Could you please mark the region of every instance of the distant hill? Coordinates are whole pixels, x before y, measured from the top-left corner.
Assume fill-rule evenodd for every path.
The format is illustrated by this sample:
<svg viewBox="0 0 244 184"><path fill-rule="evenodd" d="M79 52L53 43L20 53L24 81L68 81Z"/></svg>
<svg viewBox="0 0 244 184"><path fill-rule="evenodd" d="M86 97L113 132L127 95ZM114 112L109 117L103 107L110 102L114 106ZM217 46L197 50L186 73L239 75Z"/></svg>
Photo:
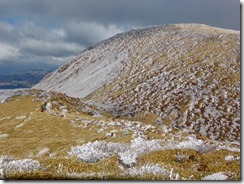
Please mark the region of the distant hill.
<svg viewBox="0 0 244 184"><path fill-rule="evenodd" d="M0 73L0 89L10 89L25 88L29 88L36 84L46 75L51 72L50 70L40 69L35 69L28 72L26 72L15 74L9 74L1 75Z"/></svg>
<svg viewBox="0 0 244 184"><path fill-rule="evenodd" d="M34 88L45 90L51 90L61 92L73 97L78 97L88 104L93 105L117 116L134 116L139 117L149 115L156 119L161 123L182 129L187 128L195 131L214 140L222 139L239 140L240 136L240 35L239 31L227 30L200 24L171 24L173 25L156 26L134 30L114 36L95 45L85 50L73 60L62 66L52 73L46 76L41 82L34 86Z"/></svg>

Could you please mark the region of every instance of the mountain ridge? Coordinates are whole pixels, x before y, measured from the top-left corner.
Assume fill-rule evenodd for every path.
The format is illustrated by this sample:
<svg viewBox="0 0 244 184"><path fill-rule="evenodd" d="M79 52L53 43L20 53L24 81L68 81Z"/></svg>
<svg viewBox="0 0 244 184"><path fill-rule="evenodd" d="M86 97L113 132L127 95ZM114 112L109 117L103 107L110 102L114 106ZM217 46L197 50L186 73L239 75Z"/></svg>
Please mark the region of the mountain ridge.
<svg viewBox="0 0 244 184"><path fill-rule="evenodd" d="M60 73L67 69L70 65L75 63L75 62L79 64L79 62L78 62L81 58L82 55L88 51L89 51L96 47L107 45L108 42L112 42L122 36L128 36L139 33L142 31L142 34L148 30L153 29L158 29L167 30L167 28L172 27L176 27L176 26L188 28L189 27L195 29L200 27L202 29L198 29L201 31L210 30L210 28L214 29L214 31L218 32L239 34L239 31L230 30L226 29L217 28L204 25L200 24L168 24L170 25L158 26L152 26L147 28L143 28L137 29L136 30L132 29L133 30L124 33L120 33L112 37L102 41L84 50L76 57L74 59L58 68L56 71L60 72ZM45 86L46 85L40 85L44 82L40 81L40 83L33 87L36 88L45 88ZM71 94L73 93L69 93L70 97L71 96L77 97L78 95L77 94L73 95ZM91 58L83 58L86 59L93 59ZM46 78L51 75L48 75L44 78ZM80 95L81 98L83 98L83 95ZM46 87L47 89L51 89L53 88L48 88ZM135 35L138 36L142 36L140 35Z"/></svg>
<svg viewBox="0 0 244 184"><path fill-rule="evenodd" d="M241 180L240 116L240 36L238 32L210 27L205 25L191 24L180 25L171 25L135 30L120 34L97 44L85 50L70 62L65 64L52 73L48 74L41 82L32 89L0 90L0 142L1 146L0 163L0 179L60 179L165 180Z"/></svg>
<svg viewBox="0 0 244 184"><path fill-rule="evenodd" d="M156 119L163 123L176 128L190 128L203 135L215 139L226 139L226 132L229 140L239 140L240 120L239 114L240 108L240 47L240 36L238 31L228 30L222 29L200 24L169 24L171 25L156 26L134 30L125 33L121 33L103 41L81 52L78 56L68 63L60 67L54 72L47 76L38 84L33 87L37 89L58 91L74 97L79 97L87 104L96 106L117 116L139 116L151 115ZM220 132L215 129L222 127Z"/></svg>

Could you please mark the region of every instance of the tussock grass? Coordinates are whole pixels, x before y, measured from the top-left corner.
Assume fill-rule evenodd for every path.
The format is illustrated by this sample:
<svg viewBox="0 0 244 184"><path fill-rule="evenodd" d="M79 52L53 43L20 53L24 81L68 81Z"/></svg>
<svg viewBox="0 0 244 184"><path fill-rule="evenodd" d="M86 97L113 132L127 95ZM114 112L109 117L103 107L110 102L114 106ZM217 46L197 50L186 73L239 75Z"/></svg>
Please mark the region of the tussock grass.
<svg viewBox="0 0 244 184"><path fill-rule="evenodd" d="M0 104L1 111L0 117L10 116L12 118L1 121L0 126L1 132L6 133L9 135L8 139L4 139L0 140L1 155L11 155L15 157L23 157L28 155L32 155L38 153L40 149L45 148L49 148L51 153L55 153L55 155L65 156L69 148L82 142L97 140L103 139L104 135L100 135L96 133L97 126L91 125L87 129L76 128L69 125L70 119L50 115L48 112L40 112L40 108L41 102L33 102L34 98L30 96L27 97L16 97L11 101L7 103ZM31 116L29 121L24 122L24 120L16 120L15 118L22 115L29 116L30 112L32 112ZM22 122L25 124L21 127L16 130L16 126Z"/></svg>
<svg viewBox="0 0 244 184"><path fill-rule="evenodd" d="M94 117L82 112L76 113L77 109L72 111L72 105L69 106L70 110L66 118L52 115L47 112L41 112L40 107L43 102L37 99L36 95L37 91L33 91L33 94L28 96L16 96L6 103L0 104L1 111L0 112L0 127L1 133L8 134L8 137L0 139L0 155L12 157L16 159L22 159L29 158L39 161L42 166L42 170L27 172L12 172L4 173L5 179L77 179L110 180L167 180L170 178L162 174L157 175L150 173L146 173L142 176L136 175L132 176L124 173L127 169L121 169L121 165L118 160L118 155L111 156L96 163L87 163L79 160L75 157L71 157L67 154L70 150L72 146L82 145L89 142L102 141L124 143L130 143L133 132L129 132L125 134L117 127L109 127L100 133L96 132L102 128L100 125L91 123L85 127L75 127L70 124L71 120L81 119L111 121L121 120L140 121L142 126L149 124L157 127L155 132L148 131L145 133L148 139L170 139L175 136L175 140L182 139L188 135L187 133L179 134L181 130L173 130L167 134L163 134L162 129L155 123L156 116L152 114L142 117L120 117L117 119L111 116ZM176 150L164 150L151 152L140 156L135 166L139 168L146 164L158 164L169 170L174 168L174 172L179 174L180 179L189 179L198 180L207 175L218 172L224 172L232 180L240 180L240 160L234 160L228 161L224 158L229 155L239 157L241 153L224 150L210 152L202 154L194 150L182 149ZM104 135L113 130L117 130L115 138ZM187 158L179 159L176 155L185 155ZM68 101L61 101L64 105L68 105ZM15 118L21 116L26 116L26 118L20 119ZM83 120L76 122L81 125ZM22 122L23 126L16 128ZM178 137L176 135L181 135L182 137Z"/></svg>
<svg viewBox="0 0 244 184"><path fill-rule="evenodd" d="M180 176L186 179L199 180L204 176L214 173L221 172L225 172L229 174L230 180L240 180L240 160L228 161L225 160L225 157L230 154L236 157L241 155L239 153L235 153L225 150L221 150L202 154L196 151L187 149L177 149L175 150L169 150L157 151L146 154L141 156L139 162L142 164L147 163L151 163L155 164L159 163L169 168L174 168L176 172L180 174ZM177 159L177 155L183 155L187 157L181 160Z"/></svg>

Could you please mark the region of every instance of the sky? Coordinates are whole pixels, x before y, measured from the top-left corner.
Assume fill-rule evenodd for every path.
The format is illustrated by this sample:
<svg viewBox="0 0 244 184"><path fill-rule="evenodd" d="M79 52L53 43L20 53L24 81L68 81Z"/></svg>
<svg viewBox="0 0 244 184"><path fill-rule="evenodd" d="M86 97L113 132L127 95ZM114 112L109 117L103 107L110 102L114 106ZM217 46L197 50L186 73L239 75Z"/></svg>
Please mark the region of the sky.
<svg viewBox="0 0 244 184"><path fill-rule="evenodd" d="M157 25L181 23L199 23L222 28L229 29L240 30L240 0L0 0L0 74L20 72L26 70L42 68L54 68L67 62L86 48L96 43L119 33L131 30L131 29L153 25Z"/></svg>

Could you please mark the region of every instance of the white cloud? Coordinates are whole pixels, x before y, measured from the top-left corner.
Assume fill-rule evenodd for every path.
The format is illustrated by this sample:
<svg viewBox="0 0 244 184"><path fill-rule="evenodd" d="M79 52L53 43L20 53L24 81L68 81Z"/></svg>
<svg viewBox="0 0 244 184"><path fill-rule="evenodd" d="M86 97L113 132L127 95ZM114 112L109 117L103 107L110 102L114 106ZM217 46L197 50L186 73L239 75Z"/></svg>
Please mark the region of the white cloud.
<svg viewBox="0 0 244 184"><path fill-rule="evenodd" d="M36 55L51 56L65 56L69 55L76 54L84 49L86 47L73 43L65 42L57 40L54 42L46 40L27 39L25 41L24 39L20 45L21 47L24 51L29 52Z"/></svg>
<svg viewBox="0 0 244 184"><path fill-rule="evenodd" d="M26 21L21 23L14 25L4 22L0 22L0 61L1 67L3 67L10 64L14 65L31 64L37 64L39 63L43 65L43 63L54 65L60 65L64 63L69 61L69 59L75 56L87 47L76 41L71 41L67 39L67 34L64 28L60 27L56 27L50 28L43 27L31 21Z"/></svg>
<svg viewBox="0 0 244 184"><path fill-rule="evenodd" d="M39 25L32 21L24 21L17 24L12 24L5 22L0 22L0 64L9 64L10 62L13 64L26 64L30 65L31 63L35 64L40 63L59 65L69 61L70 58L74 57L87 47L100 41L110 37L120 32L124 31L113 24L105 26L105 25L93 22L81 22L73 21L60 25L63 27L52 26L54 27L46 27Z"/></svg>
<svg viewBox="0 0 244 184"><path fill-rule="evenodd" d="M68 35L67 35L69 40L74 41L82 41L88 46L89 46L112 36L113 36L118 33L124 32L125 31L121 28L120 28L114 24L105 25L94 22L85 22L71 21L66 29Z"/></svg>
<svg viewBox="0 0 244 184"><path fill-rule="evenodd" d="M0 43L0 64L2 59L2 61L4 61L13 60L11 59L16 59L20 54L18 49L13 46L3 43Z"/></svg>
<svg viewBox="0 0 244 184"><path fill-rule="evenodd" d="M59 38L65 38L66 36L66 31L65 33L64 29L53 29L52 31L51 29L51 34L53 34L57 36Z"/></svg>

